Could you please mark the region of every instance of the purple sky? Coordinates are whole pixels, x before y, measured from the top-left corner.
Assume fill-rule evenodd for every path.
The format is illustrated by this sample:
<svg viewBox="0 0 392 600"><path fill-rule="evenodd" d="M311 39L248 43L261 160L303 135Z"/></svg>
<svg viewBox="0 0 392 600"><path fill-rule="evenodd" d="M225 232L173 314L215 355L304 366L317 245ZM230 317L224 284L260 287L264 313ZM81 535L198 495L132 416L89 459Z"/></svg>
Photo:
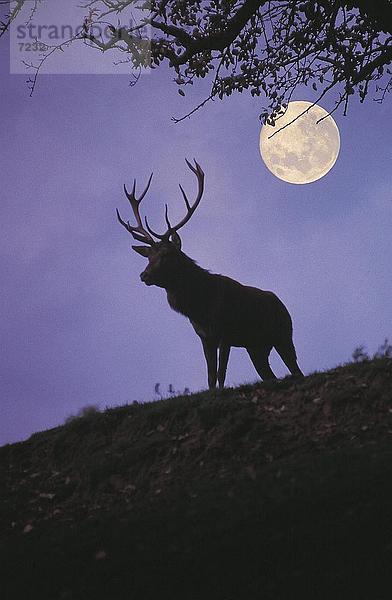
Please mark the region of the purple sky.
<svg viewBox="0 0 392 600"><path fill-rule="evenodd" d="M208 90L205 84L196 87L186 99L180 98L168 72L163 69L142 77L136 87L129 88L127 76L43 75L31 99L23 76L9 75L7 53L1 52L1 223L1 282L0 444L23 439L33 432L54 426L89 403L104 407L154 399L154 384L160 381L163 392L171 383L176 390L206 388L205 365L200 343L187 320L169 309L163 289L146 287L138 280L146 260L129 250L131 239L115 219L116 206L126 218L132 217L121 186L136 177L142 189L152 169L155 177L143 205L153 229L164 228L164 202L168 201L173 220L183 215L184 205L177 186L181 181L192 198L196 184L183 159L196 157L206 173L206 192L197 212L182 232L183 250L211 271L223 273L246 283L275 291L291 311L300 366L306 373L326 369L348 360L354 348L364 343L371 353L392 333L391 271L392 179L392 107L390 101L381 106L369 100L362 106L353 102L347 117L334 113L341 135L341 151L336 165L326 177L309 185L290 185L274 177L262 163L258 150L260 104L246 95L214 102L177 126L170 116L183 114L204 97ZM232 349L226 385L236 385L258 379L244 349ZM280 377L288 373L274 353L270 363ZM294 99L312 99L307 89L298 91ZM332 108L332 99L322 106Z"/></svg>

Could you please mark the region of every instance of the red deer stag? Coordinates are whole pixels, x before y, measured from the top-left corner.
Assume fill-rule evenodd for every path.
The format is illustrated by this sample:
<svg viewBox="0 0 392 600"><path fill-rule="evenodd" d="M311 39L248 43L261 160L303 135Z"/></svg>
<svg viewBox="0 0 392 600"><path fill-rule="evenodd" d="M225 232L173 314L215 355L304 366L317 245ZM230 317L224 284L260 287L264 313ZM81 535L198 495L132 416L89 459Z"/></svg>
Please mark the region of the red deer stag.
<svg viewBox="0 0 392 600"><path fill-rule="evenodd" d="M152 173L141 196L136 198L136 179L130 194L124 184L124 191L131 205L137 224L133 226L123 220L117 210L118 220L136 240L147 245L131 247L137 252L148 259L148 265L139 277L148 286L154 285L165 288L170 308L187 316L201 340L207 364L209 388L215 388L217 379L220 387L224 386L230 347L245 347L261 379L275 378L268 361L271 348L275 348L290 371L294 375L303 376L297 362L292 336L292 322L288 311L283 303L274 293L243 285L229 277L211 273L197 265L193 260L181 251L181 242L178 232L190 219L200 203L204 188L204 172L195 160L195 166L186 160L187 165L197 178L198 190L196 199L191 206L182 185L180 189L187 208L187 215L173 227L169 220L167 203L165 213L167 229L164 234L155 233L150 227L146 217L143 224L139 211L139 206L150 186ZM217 358L219 348L219 367Z"/></svg>

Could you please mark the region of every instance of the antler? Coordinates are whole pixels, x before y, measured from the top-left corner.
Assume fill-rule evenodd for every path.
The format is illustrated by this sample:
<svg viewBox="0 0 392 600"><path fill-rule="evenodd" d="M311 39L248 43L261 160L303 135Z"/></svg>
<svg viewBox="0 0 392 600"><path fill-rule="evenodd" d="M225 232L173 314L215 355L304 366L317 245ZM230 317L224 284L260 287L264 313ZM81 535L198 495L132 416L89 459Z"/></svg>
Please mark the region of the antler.
<svg viewBox="0 0 392 600"><path fill-rule="evenodd" d="M130 203L137 222L137 226L131 226L128 220L126 223L121 217L117 208L116 211L118 220L135 239L151 246L156 243L148 231L144 228L139 211L139 206L149 188L152 179L153 173L151 173L147 185L145 189L139 198L136 198L135 194L136 188L136 179L134 179L133 188L131 193L129 193L124 183L124 191Z"/></svg>
<svg viewBox="0 0 392 600"><path fill-rule="evenodd" d="M168 228L164 234L158 234L151 229L146 218L145 219L146 228L150 234L159 239L166 240L171 236L175 235L179 238L177 231L188 222L195 211L202 197L204 189L204 172L194 158L195 167L186 158L185 160L191 171L196 175L198 182L198 193L195 201L191 206L183 188L180 183L179 186L181 191L187 208L187 214L182 220L173 227L169 220L167 203L165 206L165 218Z"/></svg>

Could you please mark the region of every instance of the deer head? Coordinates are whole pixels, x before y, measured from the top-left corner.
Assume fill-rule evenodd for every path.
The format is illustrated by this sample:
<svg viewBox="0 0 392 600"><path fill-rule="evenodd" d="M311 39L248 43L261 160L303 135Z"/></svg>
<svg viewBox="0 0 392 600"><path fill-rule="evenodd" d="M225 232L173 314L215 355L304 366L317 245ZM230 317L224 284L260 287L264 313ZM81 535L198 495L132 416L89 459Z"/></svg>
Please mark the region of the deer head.
<svg viewBox="0 0 392 600"><path fill-rule="evenodd" d="M120 223L136 240L147 245L141 246L132 246L133 250L147 258L149 262L147 267L140 275L142 281L147 285L156 285L160 287L166 287L176 280L178 269L185 256L181 251L181 241L178 231L188 222L195 211L202 197L204 189L204 174L199 164L195 161L195 167L186 159L187 165L197 178L198 184L198 190L196 199L191 206L183 187L179 185L187 210L185 217L173 227L169 220L167 203L165 207L165 218L168 229L162 234L158 234L151 229L145 216L144 221L144 226L138 209L149 188L153 174L151 174L146 187L140 197L136 199L136 180L134 180L132 192L130 194L124 184L124 190L133 211L137 225L131 226L129 221L125 222L117 209L117 216Z"/></svg>

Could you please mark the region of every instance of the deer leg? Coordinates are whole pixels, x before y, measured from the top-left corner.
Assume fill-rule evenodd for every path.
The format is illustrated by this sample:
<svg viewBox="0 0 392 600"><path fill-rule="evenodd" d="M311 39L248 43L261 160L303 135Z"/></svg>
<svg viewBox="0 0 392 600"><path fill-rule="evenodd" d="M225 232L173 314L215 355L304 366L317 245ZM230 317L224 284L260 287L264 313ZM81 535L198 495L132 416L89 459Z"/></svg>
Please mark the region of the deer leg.
<svg viewBox="0 0 392 600"><path fill-rule="evenodd" d="M296 351L293 343L291 339L286 343L279 344L274 347L293 376L305 377L301 370L297 362Z"/></svg>
<svg viewBox="0 0 392 600"><path fill-rule="evenodd" d="M248 353L255 368L260 377L264 380L269 379L277 379L271 368L269 364L268 359L272 346L263 346L265 347L251 348L246 348Z"/></svg>
<svg viewBox="0 0 392 600"><path fill-rule="evenodd" d="M210 341L204 338L201 338L202 343L207 365L208 377L208 385L210 389L216 388L217 374L217 347L216 343Z"/></svg>
<svg viewBox="0 0 392 600"><path fill-rule="evenodd" d="M218 374L218 378L219 388L223 389L225 380L227 367L230 351L230 346L223 343L221 343L219 347L219 359Z"/></svg>

